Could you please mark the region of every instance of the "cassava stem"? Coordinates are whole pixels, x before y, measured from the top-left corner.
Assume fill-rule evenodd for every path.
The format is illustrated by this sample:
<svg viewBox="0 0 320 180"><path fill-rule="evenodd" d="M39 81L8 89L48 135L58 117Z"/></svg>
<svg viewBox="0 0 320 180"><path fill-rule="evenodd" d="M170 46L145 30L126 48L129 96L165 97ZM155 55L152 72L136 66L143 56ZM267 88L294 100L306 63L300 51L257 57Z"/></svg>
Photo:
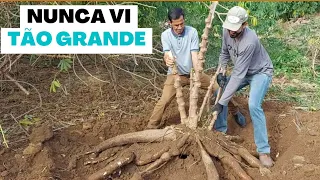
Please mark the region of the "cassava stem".
<svg viewBox="0 0 320 180"><path fill-rule="evenodd" d="M191 102L192 96L192 90L194 86L194 80L195 72L193 67L190 74L190 87L189 92L190 90L189 97L190 102L189 103ZM190 108L190 103L189 105L189 116L190 116L192 108Z"/></svg>
<svg viewBox="0 0 320 180"><path fill-rule="evenodd" d="M217 75L219 74L220 70L220 65L219 65L217 70L213 77L211 79L210 84L207 91L202 104L199 112L198 121L200 121L203 111L206 105L209 105L209 101L212 94L213 87L215 83Z"/></svg>
<svg viewBox="0 0 320 180"><path fill-rule="evenodd" d="M180 113L181 122L182 124L186 124L187 122L187 117L185 107L185 102L183 96L182 88L181 83L181 79L179 74L178 73L177 67L175 63L172 68L173 73L175 81L174 84L175 89L176 87L176 95L178 107L178 109ZM171 51L169 51L168 54L171 59L174 59L173 55Z"/></svg>
<svg viewBox="0 0 320 180"><path fill-rule="evenodd" d="M212 114L212 117L208 127L208 130L212 130L214 126L216 120L218 116L218 114L215 110ZM223 89L220 87L219 88L218 93L215 101L215 105L217 104L222 94ZM226 71L224 69L223 71L223 75L225 75Z"/></svg>
<svg viewBox="0 0 320 180"><path fill-rule="evenodd" d="M218 1L213 1L213 2L210 6L210 10L208 16L205 21L205 27L203 31L201 44L200 45L200 51L198 54L198 63L196 69L195 67L194 85L191 92L190 103L190 107L189 122L189 126L192 130L197 128L198 117L197 110L198 110L197 105L199 93L199 89L201 85L200 79L202 74L203 69L203 65L205 61L205 53L207 52L208 38L210 30L212 25L212 21L214 17L214 14Z"/></svg>

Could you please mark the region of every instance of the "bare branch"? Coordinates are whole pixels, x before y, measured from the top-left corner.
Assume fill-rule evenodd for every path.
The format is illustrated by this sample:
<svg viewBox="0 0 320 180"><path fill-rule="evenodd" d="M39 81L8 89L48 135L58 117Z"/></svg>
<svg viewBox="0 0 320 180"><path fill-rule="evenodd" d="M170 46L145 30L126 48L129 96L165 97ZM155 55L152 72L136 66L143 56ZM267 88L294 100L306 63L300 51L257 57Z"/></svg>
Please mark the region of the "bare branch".
<svg viewBox="0 0 320 180"><path fill-rule="evenodd" d="M86 86L90 86L78 76L75 70L75 65L74 67L75 63L74 64L75 61L74 60L72 61L73 63L73 71L77 78L80 79L81 83L82 81Z"/></svg>
<svg viewBox="0 0 320 180"><path fill-rule="evenodd" d="M0 65L0 70L3 66L7 65L6 64L9 60L9 56L7 55L3 55L5 56L2 56L0 60L4 58L6 58L4 60Z"/></svg>
<svg viewBox="0 0 320 180"><path fill-rule="evenodd" d="M9 58L10 65L9 63L9 67L6 68L1 72L4 73L11 70L11 66L17 62L23 55L24 54L21 54L17 56L15 60L11 63L10 59ZM6 64L8 64L7 62Z"/></svg>
<svg viewBox="0 0 320 180"><path fill-rule="evenodd" d="M109 83L111 82L109 81L102 80L94 76L89 72L88 71L82 64L78 56L79 55L75 55L78 61L81 66L85 71L86 72L92 77L97 80L102 82Z"/></svg>
<svg viewBox="0 0 320 180"><path fill-rule="evenodd" d="M25 115L32 111L34 111L34 110L39 108L42 107L42 98L40 93L38 89L33 85L27 82L23 81L19 81L15 80L17 82L29 85L30 86L33 88L34 88L38 95L39 99L39 105L36 107L16 117L17 119L20 118ZM0 80L0 82L12 82L12 80Z"/></svg>
<svg viewBox="0 0 320 180"><path fill-rule="evenodd" d="M133 75L143 79L149 81L152 86L156 88L156 89L161 91L161 89L157 87L153 84L151 80L153 79L149 79L147 78L142 76L135 73L133 73L120 67L116 65L110 61L107 61L117 68L121 70L130 74L131 75ZM103 56L104 55L100 55L101 57L107 60L108 60L108 58Z"/></svg>
<svg viewBox="0 0 320 180"><path fill-rule="evenodd" d="M20 84L14 79L9 75L7 74L5 74L5 78L6 77L17 85L25 94L29 95L30 93Z"/></svg>

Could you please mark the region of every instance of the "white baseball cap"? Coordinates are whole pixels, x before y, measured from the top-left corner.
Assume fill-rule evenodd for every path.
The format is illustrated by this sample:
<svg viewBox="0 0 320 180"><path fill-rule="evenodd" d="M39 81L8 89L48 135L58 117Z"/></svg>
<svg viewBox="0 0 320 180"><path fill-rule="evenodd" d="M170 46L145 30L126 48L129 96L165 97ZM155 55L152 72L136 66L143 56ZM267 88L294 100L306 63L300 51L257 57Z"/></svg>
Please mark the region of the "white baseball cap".
<svg viewBox="0 0 320 180"><path fill-rule="evenodd" d="M243 8L239 6L234 6L236 7L233 7L228 11L227 16L224 22L222 27L232 31L236 31L239 30L239 29L243 23L247 21L248 17L247 11Z"/></svg>

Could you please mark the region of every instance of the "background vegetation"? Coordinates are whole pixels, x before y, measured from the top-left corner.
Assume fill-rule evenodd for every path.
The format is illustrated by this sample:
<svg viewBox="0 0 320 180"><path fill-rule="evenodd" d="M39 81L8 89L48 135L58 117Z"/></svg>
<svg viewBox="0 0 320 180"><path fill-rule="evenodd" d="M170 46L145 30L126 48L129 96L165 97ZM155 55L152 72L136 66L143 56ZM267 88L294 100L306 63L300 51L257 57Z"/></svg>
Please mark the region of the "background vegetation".
<svg viewBox="0 0 320 180"><path fill-rule="evenodd" d="M318 31L320 24L320 19L318 14L320 11L320 2L220 2L217 11L220 13L226 13L228 9L235 5L241 6L247 9L250 16L249 21L249 26L257 32L263 44L269 52L275 67L275 78L283 78L289 82L285 85L278 86L278 84L273 85L271 91L276 97L282 100L298 102L303 106L307 106L312 109L317 109L320 107L317 101L320 93L317 87L320 83L320 79L317 74L320 69L319 63L320 35ZM199 2L58 2L54 2L50 4L135 4L139 5L139 27L153 28L154 39L153 40L155 50L161 50L160 37L161 32L167 28L167 12L170 8L179 6L185 10L186 16L186 24L197 28L200 35L204 26L204 21L208 13L208 7L209 3ZM225 18L225 14L215 14L214 24L210 36L211 40L209 46L209 50L207 54L205 68L208 69L215 67L218 59L221 45L221 31L222 33L221 21ZM0 17L0 27L19 27L19 4L38 4L38 2L22 2L18 4L14 3L2 3L1 14L8 14L5 16ZM64 72L72 68L72 59L68 59L63 58L57 62L50 65L57 65L59 71ZM54 92L60 87L60 83L54 76L50 90ZM310 91L309 86L301 86L302 82L307 83L314 88ZM34 63L35 58L32 54L30 57L30 63ZM154 56L161 59L161 53L157 52ZM292 27L295 23L304 25ZM130 61L126 63L134 63ZM220 20L217 15L220 15Z"/></svg>
<svg viewBox="0 0 320 180"><path fill-rule="evenodd" d="M309 109L314 110L320 108L319 97L320 92L317 87L320 83L320 78L316 73L320 71L319 60L319 40L320 34L317 30L320 25L320 19L317 13L320 13L320 2L220 2L217 11L220 13L226 13L228 9L235 5L244 7L248 12L250 16L249 21L249 27L257 32L263 45L265 46L271 57L275 67L275 78L283 78L282 85L274 83L270 91L270 98L291 102L296 102L300 105ZM197 2L177 2L173 3L165 2L157 2L155 3L147 3L147 5L156 7L156 9L140 6L139 23L140 27L152 27L156 35L158 35L164 30L163 26L159 26L159 22L167 22L167 9L178 6L185 10L187 24L192 26L198 29L200 35L204 26L203 22L207 15L209 3ZM211 40L209 46L206 59L206 68L209 69L216 66L221 46L222 21L226 18L224 14L220 14L220 18L217 18L219 14L215 14L214 24L210 36ZM159 43L159 35L155 37L155 43ZM301 24L300 26L290 27L295 24Z"/></svg>

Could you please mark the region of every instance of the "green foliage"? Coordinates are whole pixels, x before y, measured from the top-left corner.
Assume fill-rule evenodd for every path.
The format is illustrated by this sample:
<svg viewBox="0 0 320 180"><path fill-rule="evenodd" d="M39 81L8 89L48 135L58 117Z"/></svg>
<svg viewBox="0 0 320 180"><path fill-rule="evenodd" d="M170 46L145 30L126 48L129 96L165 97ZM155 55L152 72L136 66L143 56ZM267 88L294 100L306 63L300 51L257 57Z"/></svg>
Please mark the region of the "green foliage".
<svg viewBox="0 0 320 180"><path fill-rule="evenodd" d="M25 127L32 125L38 122L39 122L40 119L35 117L32 115L26 115L23 117L25 118L19 121L20 125L24 126Z"/></svg>
<svg viewBox="0 0 320 180"><path fill-rule="evenodd" d="M50 91L51 92L56 92L56 88L62 87L61 86L61 85L59 81L55 79L51 82Z"/></svg>
<svg viewBox="0 0 320 180"><path fill-rule="evenodd" d="M263 39L262 42L268 51L271 58L276 71L276 75L280 75L287 74L297 73L301 72L301 68L303 67L307 67L308 66L308 62L305 58L303 54L297 49L286 45L285 43L280 40L276 38L266 38L268 39Z"/></svg>
<svg viewBox="0 0 320 180"><path fill-rule="evenodd" d="M320 11L320 2L219 2L219 4L227 8L237 5L241 6L247 9L250 17L248 21L250 28L256 30L258 34L267 36L271 33L275 33L273 30L278 20L282 20L286 21L292 18L296 18L307 14L311 14ZM195 27L198 31L200 36L204 27L204 21L208 14L208 5L211 3L195 2L145 2L142 4L155 7L155 8L146 7L146 6L139 5L139 26L153 28L154 40L155 43L159 44L161 32L165 30L163 23L167 21L167 11L173 7L180 7L184 9L186 16L185 15L186 24ZM220 52L221 44L222 23L215 13L212 30L210 33L209 49L206 55L206 62L205 66L208 68L216 66ZM275 59L276 67L281 64L281 67L290 66L280 71L287 72L295 72L294 68L300 67L306 63L304 59L301 63L299 60L304 56L298 52L291 51L280 57L274 55L272 59ZM274 48L268 51L275 55L279 55L279 49ZM225 13L228 11L220 6L216 8L217 12ZM292 62L287 62L293 57L294 61ZM224 20L225 15L221 15L221 19ZM267 40L264 45L269 43ZM287 61L283 61L286 57ZM295 63L299 61L299 63L295 65Z"/></svg>
<svg viewBox="0 0 320 180"><path fill-rule="evenodd" d="M250 10L250 13L254 15L261 23L258 24L257 28L256 28L258 33L263 31L265 33L271 26L275 25L276 21L281 19L285 21L287 21L293 18L298 18L307 14L312 14L320 11L320 2L240 2L239 5L245 8Z"/></svg>
<svg viewBox="0 0 320 180"><path fill-rule="evenodd" d="M286 102L298 104L298 106L304 107L308 110L313 111L319 110L320 108L320 92L319 90L311 91L307 89L302 85L294 84L281 86L277 84L273 84L269 89L268 91L267 98L277 99L282 102Z"/></svg>
<svg viewBox="0 0 320 180"><path fill-rule="evenodd" d="M60 72L66 72L71 68L72 60L67 58L65 59L61 59L58 65L58 67L60 70ZM50 92L54 92L55 93L57 89L61 87L61 83L55 78L54 79L51 83L50 88ZM55 76L56 77L59 72L57 72Z"/></svg>
<svg viewBox="0 0 320 180"><path fill-rule="evenodd" d="M61 59L58 65L58 67L59 67L61 72L67 72L69 68L70 69L71 68L72 60L70 59Z"/></svg>
<svg viewBox="0 0 320 180"><path fill-rule="evenodd" d="M310 60L306 54L308 47L307 41L312 29L318 29L314 27L303 26L299 29L294 29L294 32L283 32L280 27L277 27L279 21L287 21L293 18L298 18L305 15L314 13L320 11L320 2L219 2L225 7L230 8L235 5L241 6L247 9L249 16L248 24L251 29L254 29L261 38L261 42L266 48L273 62L275 69L275 76L285 76L289 78L296 78L305 80L309 82L313 80L310 65ZM208 9L206 4L198 2L186 2L181 3L173 2L157 2L148 4L156 7L157 9L146 8L140 9L139 22L140 27L149 27L153 28L154 36L154 43L160 43L159 39L161 32L166 29L160 24L167 21L167 10L172 7L179 6L185 10L186 16L186 24L195 27L198 31L200 36L204 27L204 21L208 14ZM275 94L278 99L289 102L295 102L304 106L310 106L310 109L319 108L319 103L309 101L312 99L320 99L319 92L306 95L302 92L306 90L292 86L280 87L276 85L270 89L271 94ZM216 67L221 47L222 21L215 15L213 22L213 27L209 35L209 44L208 51L206 55L206 61L205 68ZM293 37L298 39L296 44L290 44L283 38L287 36ZM227 10L219 6L217 8L217 12L225 13ZM316 45L316 40L312 40L308 42ZM225 15L221 15L221 19L225 20Z"/></svg>
<svg viewBox="0 0 320 180"><path fill-rule="evenodd" d="M311 69L310 55L306 54L312 46L311 53L316 49L320 49L319 45L320 43L318 30L320 26L320 22L313 22L307 26L303 26L290 32L283 31L278 25L280 21L285 22L289 20L320 12L320 2L254 2L246 1L244 2L219 2L216 11L222 13L226 13L228 9L236 5L246 8L249 14L249 18L248 22L251 29L254 29L261 38L261 42L266 48L273 62L275 69L275 76L283 76L303 79L309 81L315 81L320 85L320 77L314 78ZM180 7L184 9L185 15L186 25L192 26L198 30L200 38L205 25L204 21L208 14L210 2L141 2L137 3L133 2L90 2L85 1L81 2L53 2L48 4L71 4L75 5L96 4L100 5L109 4L138 4L138 23L140 28L153 28L153 39L154 47L161 50L160 34L168 27L166 23L168 22L167 14L168 10L174 7ZM216 13L213 22L213 27L210 32L208 49L206 57L205 69L213 67L217 65L221 47L222 20L225 20L225 14L220 14L221 20ZM271 91L277 91L285 93L284 98L298 102L302 102L301 98L295 94L299 89L290 88L286 89L273 87ZM61 59L58 65L60 72L67 72L71 67L72 60L68 59ZM50 92L55 92L61 85L59 81L54 78L50 87ZM8 24L5 16L0 18L0 24L3 28ZM293 37L297 40L296 43L288 43L285 37ZM14 14L18 14L18 7L13 4L10 8ZM18 18L14 19L12 17L13 26L18 26ZM21 2L18 4L40 4L37 2ZM320 102L320 93L314 97ZM36 58L32 55L30 59L31 64ZM320 68L318 64L314 69L319 72Z"/></svg>

